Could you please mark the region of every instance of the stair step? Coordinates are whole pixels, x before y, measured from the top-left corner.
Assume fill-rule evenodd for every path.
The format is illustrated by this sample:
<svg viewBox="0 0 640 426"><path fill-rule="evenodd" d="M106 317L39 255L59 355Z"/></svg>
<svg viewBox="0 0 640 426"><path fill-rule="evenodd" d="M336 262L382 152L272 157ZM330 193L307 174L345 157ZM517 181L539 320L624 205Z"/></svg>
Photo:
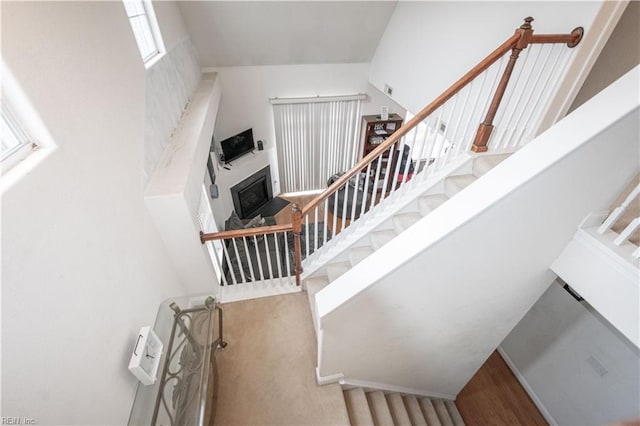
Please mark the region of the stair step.
<svg viewBox="0 0 640 426"><path fill-rule="evenodd" d="M384 245L390 241L395 238L396 234L394 230L383 230L381 231L377 231L370 234L371 244L375 251Z"/></svg>
<svg viewBox="0 0 640 426"><path fill-rule="evenodd" d="M442 425L443 426L453 426L453 422L445 404L444 400L433 400L433 405L435 410Z"/></svg>
<svg viewBox="0 0 640 426"><path fill-rule="evenodd" d="M351 425L354 426L369 426L374 424L373 419L365 393L362 388L357 388L349 390L343 392Z"/></svg>
<svg viewBox="0 0 640 426"><path fill-rule="evenodd" d="M394 393L386 395L387 403L395 426L412 426L412 424L402 398L400 394Z"/></svg>
<svg viewBox="0 0 640 426"><path fill-rule="evenodd" d="M397 233L399 234L410 227L421 219L422 216L418 213L405 213L399 214L394 216L393 219L394 227Z"/></svg>
<svg viewBox="0 0 640 426"><path fill-rule="evenodd" d="M468 186L475 181L477 177L471 174L466 175L451 176L445 179L444 186L445 184L445 193L450 197L456 194Z"/></svg>
<svg viewBox="0 0 640 426"><path fill-rule="evenodd" d="M424 196L419 198L418 203L418 208L420 213L424 216L439 206L443 203L449 198L446 194L442 193L443 194L439 194Z"/></svg>
<svg viewBox="0 0 640 426"><path fill-rule="evenodd" d="M381 426L386 425L393 426L393 420L385 397L382 391L374 391L366 394L370 409L373 416L374 424L377 426Z"/></svg>
<svg viewBox="0 0 640 426"><path fill-rule="evenodd" d="M321 290L329 284L329 279L325 276L316 276L305 280L307 294L309 301L314 327L317 330L319 327L317 316L315 300L315 295Z"/></svg>
<svg viewBox="0 0 640 426"><path fill-rule="evenodd" d="M412 395L408 395L403 397L404 403L406 408L412 425L415 426L428 426L416 397Z"/></svg>
<svg viewBox="0 0 640 426"><path fill-rule="evenodd" d="M326 269L327 275L329 282L333 282L342 275L351 269L351 265L347 262L338 262L336 263L332 263L327 265Z"/></svg>
<svg viewBox="0 0 640 426"><path fill-rule="evenodd" d="M445 401L445 404L453 422L454 426L464 426L464 421L456 406L454 401Z"/></svg>
<svg viewBox="0 0 640 426"><path fill-rule="evenodd" d="M474 161L473 166L473 174L478 177L483 175L509 157L512 154L508 154L492 155L485 155L477 157Z"/></svg>
<svg viewBox="0 0 640 426"><path fill-rule="evenodd" d="M350 263L352 267L359 263L375 251L369 246L361 246L359 247L353 248L349 250L349 257Z"/></svg>
<svg viewBox="0 0 640 426"><path fill-rule="evenodd" d="M439 419L432 402L430 398L424 397L418 400L423 413L424 418L429 426L443 426Z"/></svg>

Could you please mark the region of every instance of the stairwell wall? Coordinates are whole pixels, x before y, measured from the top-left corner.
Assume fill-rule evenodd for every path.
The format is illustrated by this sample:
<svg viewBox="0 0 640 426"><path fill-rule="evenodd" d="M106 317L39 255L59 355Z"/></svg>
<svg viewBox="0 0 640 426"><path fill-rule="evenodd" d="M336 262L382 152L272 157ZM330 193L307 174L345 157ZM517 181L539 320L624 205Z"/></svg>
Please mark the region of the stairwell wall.
<svg viewBox="0 0 640 426"><path fill-rule="evenodd" d="M640 68L636 68L613 85L416 224L411 231L400 235L316 295L321 326L319 373L320 377L341 374L348 378L424 390L435 394L455 396L556 277L548 268L567 243L586 214L611 204L613 188L622 189L637 171L639 109L637 95Z"/></svg>
<svg viewBox="0 0 640 426"><path fill-rule="evenodd" d="M522 24L525 17L533 15L535 33L567 33L577 26L583 26L588 35L604 1L552 2L498 2L481 1L477 2L398 2L372 60L369 80L382 91L386 83L394 89L392 98L412 112L416 113L475 65L513 33L514 29ZM584 41L576 49L587 52L595 48L598 53L602 46L587 45ZM570 79L575 80L577 76L573 75Z"/></svg>
<svg viewBox="0 0 640 426"><path fill-rule="evenodd" d="M58 146L51 155L2 192L2 416L32 417L38 424L126 424L138 381L126 370L140 326L152 324L159 304L168 297L186 293L144 204L141 178L144 164L145 90L146 72L122 2L7 2L1 2L2 58Z"/></svg>

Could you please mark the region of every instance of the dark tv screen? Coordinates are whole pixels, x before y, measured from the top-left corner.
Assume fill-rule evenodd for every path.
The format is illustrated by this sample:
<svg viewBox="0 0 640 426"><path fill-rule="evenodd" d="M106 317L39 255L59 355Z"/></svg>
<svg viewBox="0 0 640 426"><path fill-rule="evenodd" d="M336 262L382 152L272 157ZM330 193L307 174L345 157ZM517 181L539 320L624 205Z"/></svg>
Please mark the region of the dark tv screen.
<svg viewBox="0 0 640 426"><path fill-rule="evenodd" d="M224 140L221 143L222 152L224 157L224 162L228 163L249 152L253 151L255 147L253 138L252 129L248 129L234 136Z"/></svg>

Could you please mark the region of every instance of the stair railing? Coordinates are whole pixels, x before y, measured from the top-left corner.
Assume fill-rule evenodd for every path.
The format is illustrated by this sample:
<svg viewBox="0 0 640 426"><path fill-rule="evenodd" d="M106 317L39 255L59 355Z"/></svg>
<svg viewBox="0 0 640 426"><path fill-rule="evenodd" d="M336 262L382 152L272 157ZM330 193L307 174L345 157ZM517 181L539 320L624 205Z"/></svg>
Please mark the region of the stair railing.
<svg viewBox="0 0 640 426"><path fill-rule="evenodd" d="M250 251L246 241L273 234L274 244L278 241L275 234L291 232L293 236L293 272L299 286L303 258L307 258L330 240L399 190L417 184L457 160L469 151L510 150L534 138L538 123L555 90L554 82L559 81L570 57L563 45L570 48L577 46L583 35L582 27L576 28L569 34L553 34L535 35L531 26L532 18L528 16L514 34L351 168L340 176L320 194L302 208L293 205L291 224L209 234L201 233L201 241L224 240L225 260L219 260L221 264L229 263L229 246L237 253L238 239L241 239L240 250ZM256 275L255 271L244 274L240 267L241 280L222 277L222 285L251 282L265 275Z"/></svg>
<svg viewBox="0 0 640 426"><path fill-rule="evenodd" d="M221 256L216 250L213 257L220 275L220 284L224 286L235 285L243 285L260 282L273 284L300 285L301 262L300 255L300 233L295 233L293 223L211 233L200 232L200 239L203 245L207 242L220 241L222 249ZM299 207L294 204L293 209L299 211Z"/></svg>
<svg viewBox="0 0 640 426"><path fill-rule="evenodd" d="M625 222L621 220L623 215L632 204L640 195L640 183L635 186L625 198L620 205L613 210L602 224L598 227L597 232L602 235L611 230L619 222L625 227L618 231L618 236L614 239L613 243L615 246L619 246L627 242L634 233L637 233L640 228L640 217L636 217L632 219L624 226ZM633 257L640 258L640 247L636 247L632 254Z"/></svg>
<svg viewBox="0 0 640 426"><path fill-rule="evenodd" d="M562 55L561 49L537 48L533 59L528 54L524 62L531 70L517 64L520 53L530 45L565 44L571 48L578 44L584 32L580 27L568 34L533 35L531 24L534 18L528 17L520 28L502 44L382 143L341 176L323 192L302 208L302 215L306 230L313 229L317 234L311 238L304 234L303 240L323 244L327 242L327 237L342 232L372 208L409 183L414 184L440 170L470 150L476 152L485 152L493 141L498 149L514 148L522 143L527 135L531 137L533 118L540 118L542 111L551 97L553 85L549 83L557 79L568 61L569 55ZM474 135L474 123L482 122ZM310 223L325 225L311 228ZM516 84L510 84L515 75Z"/></svg>

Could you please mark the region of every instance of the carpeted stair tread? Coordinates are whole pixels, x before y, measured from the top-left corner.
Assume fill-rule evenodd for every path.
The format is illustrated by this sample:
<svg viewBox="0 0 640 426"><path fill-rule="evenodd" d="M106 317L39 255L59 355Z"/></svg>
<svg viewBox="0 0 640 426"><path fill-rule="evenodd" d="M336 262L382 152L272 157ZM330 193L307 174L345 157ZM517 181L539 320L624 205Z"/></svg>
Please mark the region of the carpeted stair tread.
<svg viewBox="0 0 640 426"><path fill-rule="evenodd" d="M395 231L391 230L384 230L380 231L376 231L370 234L371 244L372 242L372 247L376 250L378 249L393 239L396 235Z"/></svg>
<svg viewBox="0 0 640 426"><path fill-rule="evenodd" d="M369 246L359 246L361 247L356 247L349 250L349 260L352 267L359 263L375 251Z"/></svg>
<svg viewBox="0 0 640 426"><path fill-rule="evenodd" d="M444 184L445 188L445 192L450 198L468 186L476 180L476 176L470 174L465 175L451 176L445 179Z"/></svg>
<svg viewBox="0 0 640 426"><path fill-rule="evenodd" d="M423 413L424 418L429 426L442 426L442 423L441 423L430 398L423 397L418 400Z"/></svg>
<svg viewBox="0 0 640 426"><path fill-rule="evenodd" d="M434 408L442 425L443 426L453 426L453 422L445 404L443 400L434 399L432 400Z"/></svg>
<svg viewBox="0 0 640 426"><path fill-rule="evenodd" d="M454 401L445 401L445 404L453 422L454 426L464 426L464 422L461 415L458 410L456 406Z"/></svg>
<svg viewBox="0 0 640 426"><path fill-rule="evenodd" d="M382 391L373 391L366 394L367 399L369 403L370 410L373 416L374 424L377 426L393 426L393 420L385 397Z"/></svg>
<svg viewBox="0 0 640 426"><path fill-rule="evenodd" d="M408 395L403 397L404 403L412 425L415 426L428 426L416 397L412 395Z"/></svg>
<svg viewBox="0 0 640 426"><path fill-rule="evenodd" d="M439 206L445 202L449 198L446 194L442 193L443 194L437 194L420 197L418 201L418 208L420 213L424 216L426 215Z"/></svg>
<svg viewBox="0 0 640 426"><path fill-rule="evenodd" d="M495 167L511 155L510 152L509 154L489 155L485 155L479 156L474 160L473 167L473 174L478 177L483 175Z"/></svg>
<svg viewBox="0 0 640 426"><path fill-rule="evenodd" d="M350 269L351 269L351 265L347 262L338 262L336 263L332 263L327 265L326 269L327 275L329 282L333 282Z"/></svg>
<svg viewBox="0 0 640 426"><path fill-rule="evenodd" d="M386 395L387 402L393 421L394 426L412 426L412 424L402 398L399 393L395 393Z"/></svg>
<svg viewBox="0 0 640 426"><path fill-rule="evenodd" d="M362 388L357 388L349 390L343 392L351 425L352 426L370 426L374 424L373 419L365 393Z"/></svg>
<svg viewBox="0 0 640 426"><path fill-rule="evenodd" d="M399 234L410 227L421 219L422 216L416 212L398 214L393 217L393 220L395 231Z"/></svg>

